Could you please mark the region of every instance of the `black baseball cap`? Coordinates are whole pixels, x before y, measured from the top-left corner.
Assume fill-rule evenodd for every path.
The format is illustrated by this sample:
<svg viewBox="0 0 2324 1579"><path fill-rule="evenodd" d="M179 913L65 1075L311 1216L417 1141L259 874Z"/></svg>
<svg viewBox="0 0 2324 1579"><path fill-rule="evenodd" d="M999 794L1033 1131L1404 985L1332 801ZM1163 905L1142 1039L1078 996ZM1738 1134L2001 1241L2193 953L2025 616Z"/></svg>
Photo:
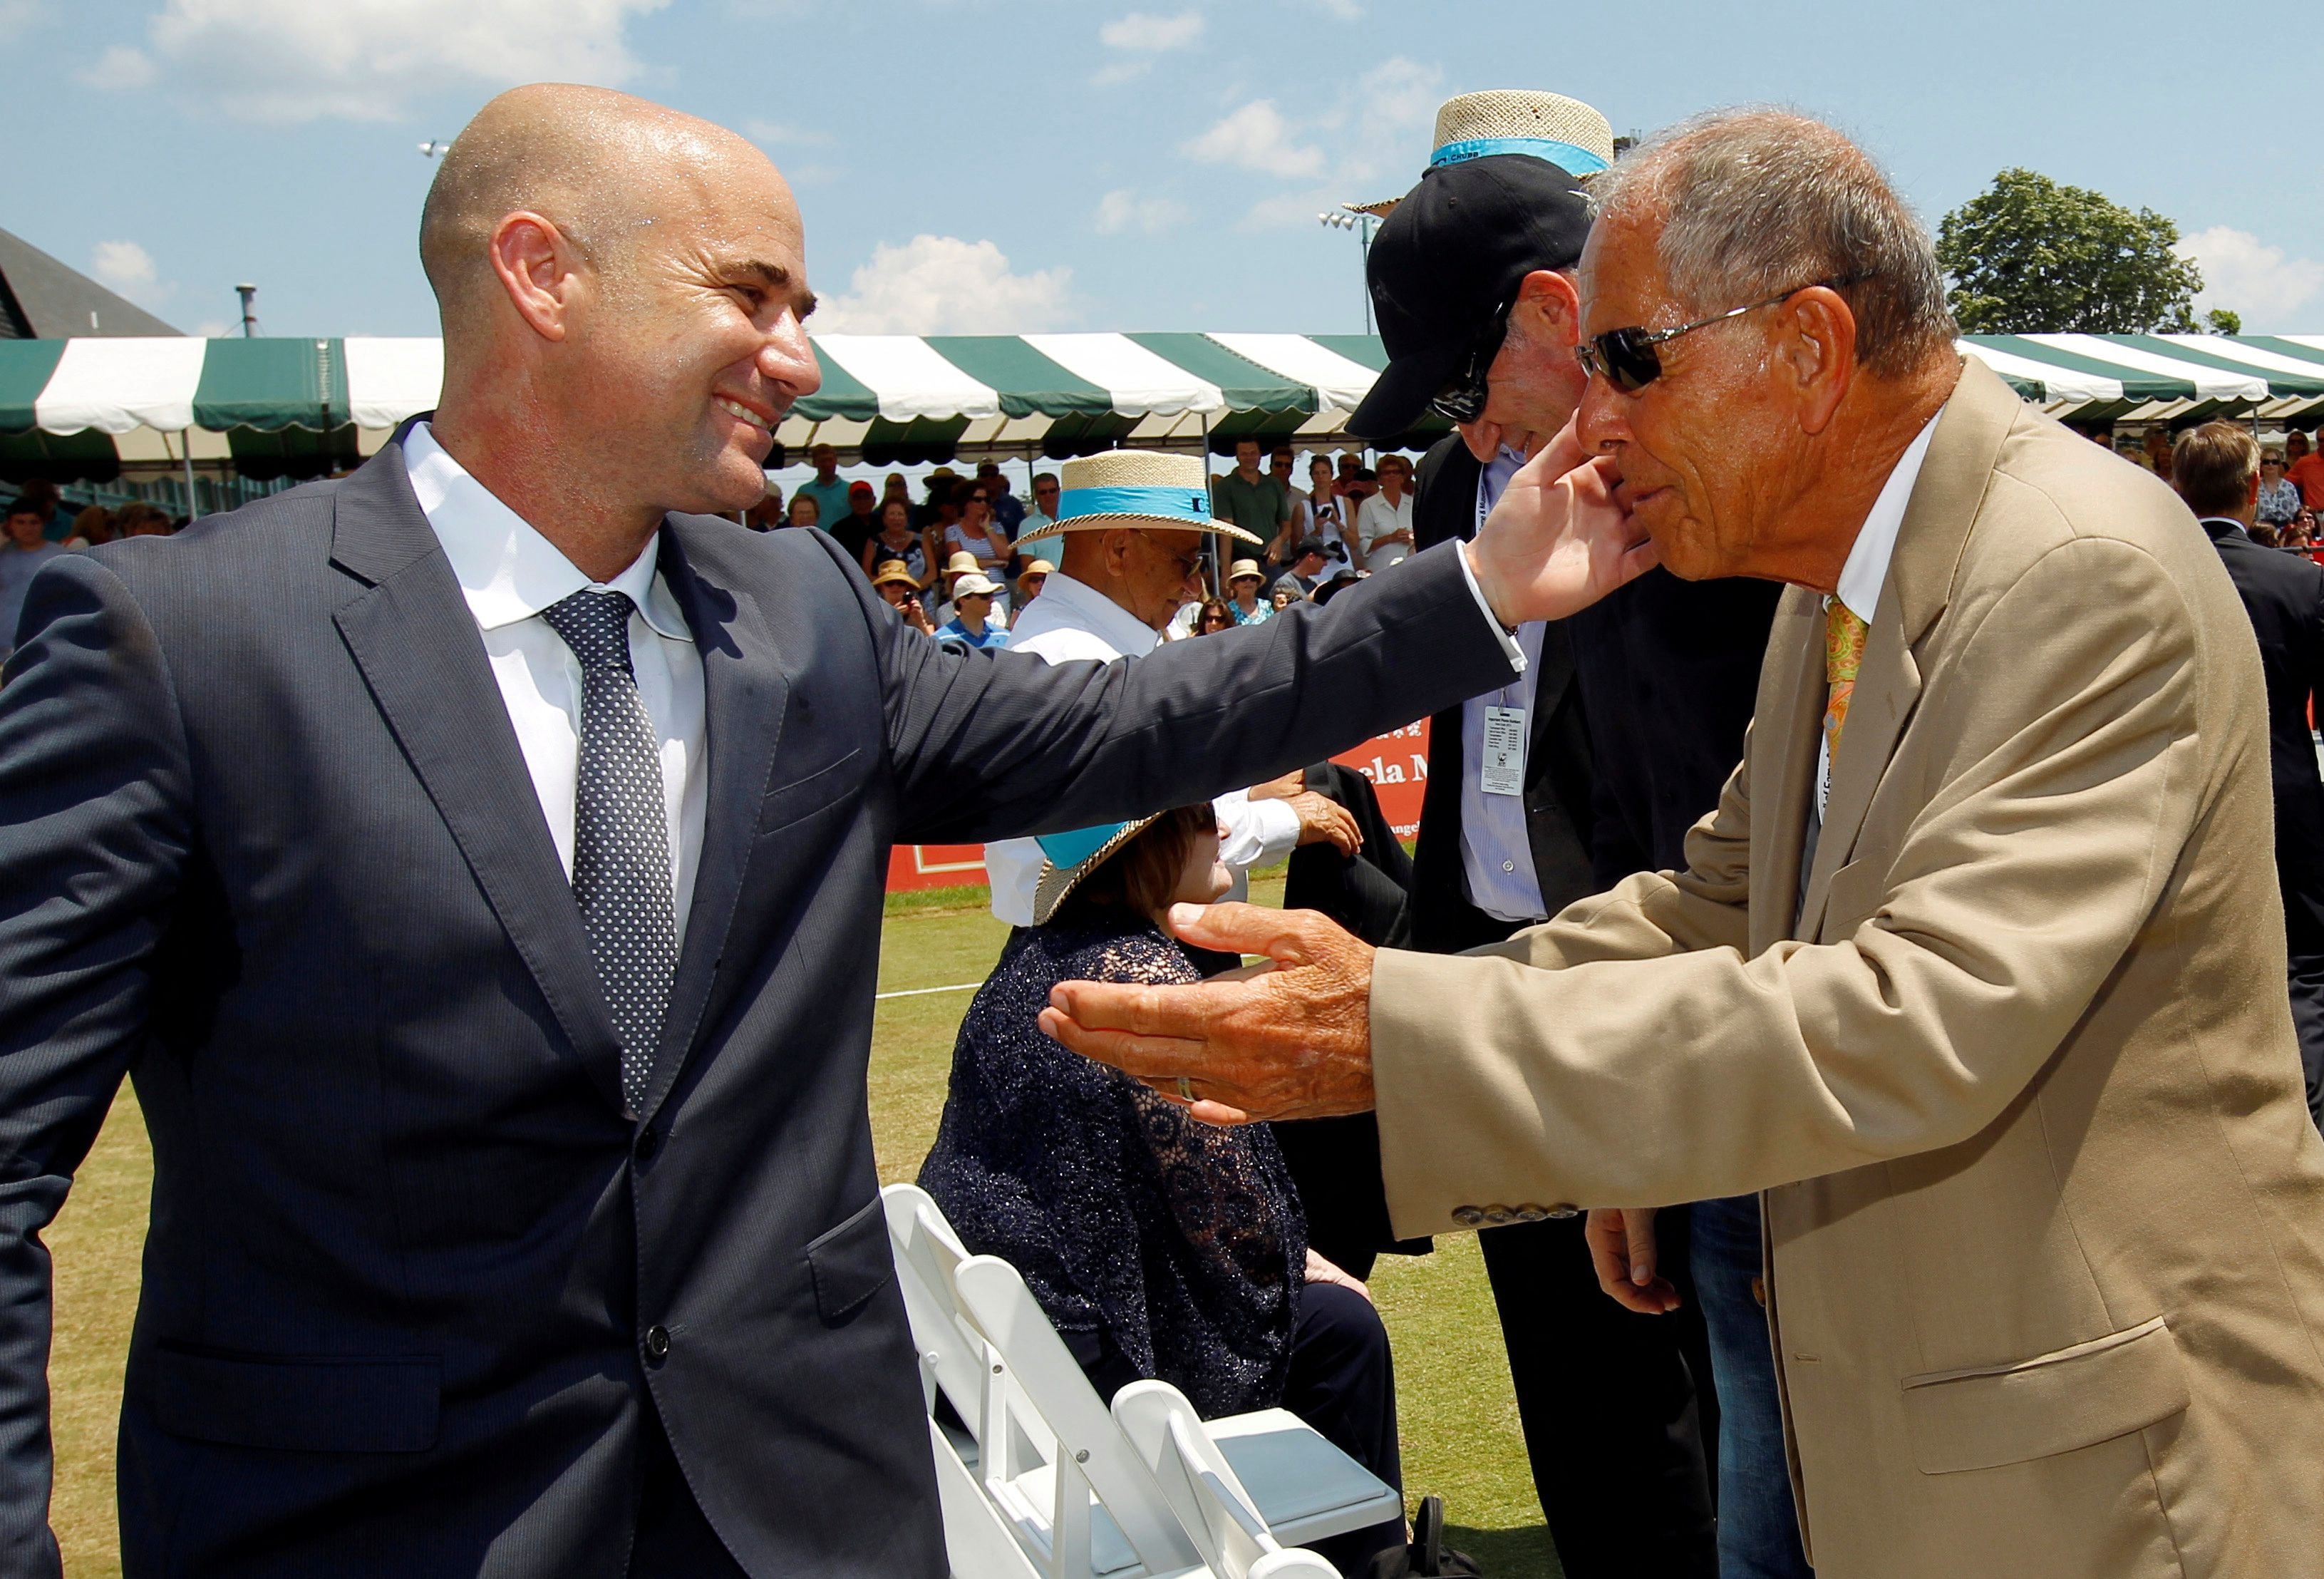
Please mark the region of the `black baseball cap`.
<svg viewBox="0 0 2324 1579"><path fill-rule="evenodd" d="M1529 153L1502 153L1432 167L1384 222L1370 251L1366 277L1388 364L1347 423L1358 437L1384 439L1405 434L1416 424L1499 312L1506 312L1523 277L1535 271L1567 269L1578 263L1591 220L1580 181L1563 168Z"/></svg>

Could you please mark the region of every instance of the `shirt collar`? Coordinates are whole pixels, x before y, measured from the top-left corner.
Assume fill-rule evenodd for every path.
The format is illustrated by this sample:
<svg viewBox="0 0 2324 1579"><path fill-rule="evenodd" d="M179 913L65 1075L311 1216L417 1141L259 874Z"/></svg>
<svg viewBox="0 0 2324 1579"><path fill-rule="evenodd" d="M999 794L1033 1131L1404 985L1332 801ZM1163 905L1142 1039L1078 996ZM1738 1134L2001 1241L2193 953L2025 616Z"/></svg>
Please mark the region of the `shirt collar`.
<svg viewBox="0 0 2324 1579"><path fill-rule="evenodd" d="M1916 435L1889 475L1858 532L1840 576L1836 594L1840 601L1868 624L1874 618L1912 493L1930 447L1942 409Z"/></svg>
<svg viewBox="0 0 2324 1579"><path fill-rule="evenodd" d="M1020 642L1051 629L1076 629L1094 636L1122 657L1141 656L1154 650L1161 639L1157 633L1098 591L1058 570L1049 574L1039 597L1027 608L1011 640Z"/></svg>
<svg viewBox="0 0 2324 1579"><path fill-rule="evenodd" d="M2241 522L2234 518L2217 516L2199 517L2199 523L2207 529L2216 525L2230 529L2239 534L2249 536Z"/></svg>
<svg viewBox="0 0 2324 1579"><path fill-rule="evenodd" d="M540 533L475 479L434 439L429 423L417 423L404 439L406 467L420 508L440 540L467 605L481 628L489 631L530 618L575 592L594 586L626 594L649 627L663 637L692 643L690 630L658 568L659 530L634 561L609 582L595 583Z"/></svg>

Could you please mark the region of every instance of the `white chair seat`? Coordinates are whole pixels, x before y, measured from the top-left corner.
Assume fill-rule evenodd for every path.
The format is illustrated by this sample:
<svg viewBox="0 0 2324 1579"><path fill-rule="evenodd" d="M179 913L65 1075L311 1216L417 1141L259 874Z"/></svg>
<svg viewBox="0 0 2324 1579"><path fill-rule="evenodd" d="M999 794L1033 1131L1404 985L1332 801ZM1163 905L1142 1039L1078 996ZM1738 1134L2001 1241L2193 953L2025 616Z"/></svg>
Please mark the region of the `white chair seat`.
<svg viewBox="0 0 2324 1579"><path fill-rule="evenodd" d="M1251 1504L1282 1544L1296 1547L1403 1517L1402 1497L1286 1408L1272 1408L1204 1422L1207 1430L1249 1494Z"/></svg>

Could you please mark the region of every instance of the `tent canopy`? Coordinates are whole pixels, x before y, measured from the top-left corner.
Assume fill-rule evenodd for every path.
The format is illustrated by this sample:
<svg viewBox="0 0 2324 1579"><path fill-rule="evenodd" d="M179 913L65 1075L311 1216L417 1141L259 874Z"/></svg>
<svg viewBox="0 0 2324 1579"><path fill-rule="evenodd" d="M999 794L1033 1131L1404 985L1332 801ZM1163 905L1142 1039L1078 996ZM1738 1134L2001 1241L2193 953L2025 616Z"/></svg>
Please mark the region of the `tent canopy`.
<svg viewBox="0 0 2324 1579"><path fill-rule="evenodd" d="M1018 336L823 336L814 341L825 382L781 422L777 436L791 457L827 441L851 460L884 465L995 456L1065 457L1124 444L1229 452L1239 437L1311 446L1349 444L1343 423L1387 360L1376 337L1259 333L1078 333ZM417 338L123 338L0 340L0 476L109 478L124 468L228 467L252 477L318 475L373 453L398 422L435 404L443 374L440 341ZM1966 337L1959 345L2047 410L2080 420L2173 420L2220 411L2289 420L2324 411L2324 336L2267 337L2032 335ZM1416 448L1444 429L1434 418L1387 448Z"/></svg>

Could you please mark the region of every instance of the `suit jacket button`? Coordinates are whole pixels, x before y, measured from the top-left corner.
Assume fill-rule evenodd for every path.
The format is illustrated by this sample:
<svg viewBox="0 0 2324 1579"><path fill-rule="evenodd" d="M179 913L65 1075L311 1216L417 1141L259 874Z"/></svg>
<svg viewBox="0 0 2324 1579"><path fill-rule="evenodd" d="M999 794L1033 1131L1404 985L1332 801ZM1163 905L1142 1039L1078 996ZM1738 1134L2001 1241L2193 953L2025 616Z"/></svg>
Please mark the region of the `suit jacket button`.
<svg viewBox="0 0 2324 1579"><path fill-rule="evenodd" d="M659 1366L670 1351L671 1342L669 1333L663 1325L656 1323L648 1328L643 1338L643 1351L650 1363Z"/></svg>
<svg viewBox="0 0 2324 1579"><path fill-rule="evenodd" d="M639 1133L634 1143L634 1156L639 1162L650 1162L657 1154L660 1145L660 1136L657 1131L648 1127Z"/></svg>
<svg viewBox="0 0 2324 1579"><path fill-rule="evenodd" d="M1516 1208L1516 1214L1519 1222L1531 1223L1541 1221L1549 1214L1545 1208L1536 1204L1524 1204Z"/></svg>
<svg viewBox="0 0 2324 1579"><path fill-rule="evenodd" d="M1483 1220L1483 1213L1475 1205L1462 1205L1454 1208L1451 1214L1453 1220L1463 1226L1476 1226Z"/></svg>
<svg viewBox="0 0 2324 1579"><path fill-rule="evenodd" d="M1510 1211L1506 1205L1495 1204L1486 1207L1484 1214L1487 1221L1494 1224L1505 1224L1511 1220Z"/></svg>
<svg viewBox="0 0 2324 1579"><path fill-rule="evenodd" d="M1548 1218L1555 1220L1564 1220L1572 1218L1580 1214L1580 1209L1572 1204L1559 1203L1551 1205L1545 1209L1545 1214Z"/></svg>

